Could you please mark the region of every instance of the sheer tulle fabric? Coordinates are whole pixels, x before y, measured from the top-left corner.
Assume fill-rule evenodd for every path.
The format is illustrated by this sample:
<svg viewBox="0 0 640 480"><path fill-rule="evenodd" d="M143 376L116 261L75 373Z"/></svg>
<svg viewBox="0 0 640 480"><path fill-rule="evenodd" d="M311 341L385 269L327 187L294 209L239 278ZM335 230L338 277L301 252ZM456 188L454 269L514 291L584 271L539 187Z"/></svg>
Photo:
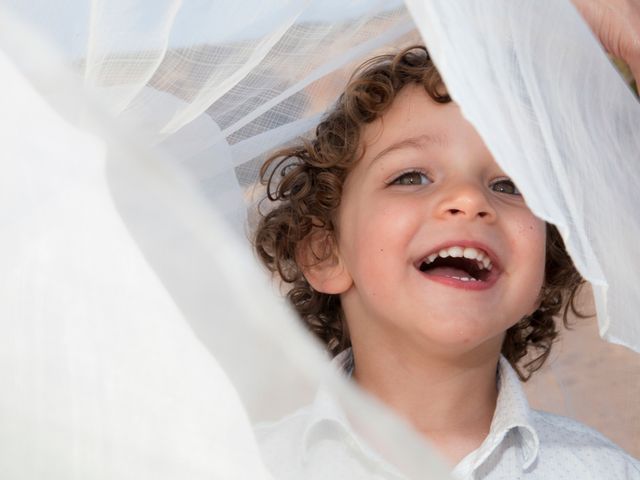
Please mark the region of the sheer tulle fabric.
<svg viewBox="0 0 640 480"><path fill-rule="evenodd" d="M412 431L334 374L320 349L273 292L251 255L246 240L247 210L262 194L255 181L261 160L272 149L308 132L335 98L355 65L372 54L425 39L452 95L505 170L514 177L535 213L559 226L580 271L594 286L601 333L608 339L640 350L639 297L633 294L640 270L640 255L633 246L639 236L640 218L633 207L638 201L640 138L632 133L640 118L640 107L573 8L567 2L445 1L372 2L205 2L106 0L68 2L64 5L3 1L0 10L0 68L6 86L2 90L2 247L0 365L4 385L0 403L0 467L15 478L127 478L269 478L251 431L252 422L277 418L309 403L320 385L328 385L346 412L365 426L357 434L383 449L386 457L410 478L446 478L446 468Z"/></svg>

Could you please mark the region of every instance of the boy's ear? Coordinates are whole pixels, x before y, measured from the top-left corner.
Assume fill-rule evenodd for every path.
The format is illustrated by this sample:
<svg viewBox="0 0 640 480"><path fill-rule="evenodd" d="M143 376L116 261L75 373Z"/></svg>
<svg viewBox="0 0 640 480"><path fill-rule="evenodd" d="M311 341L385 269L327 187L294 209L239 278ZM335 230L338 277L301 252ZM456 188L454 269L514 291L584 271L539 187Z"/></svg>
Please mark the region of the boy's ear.
<svg viewBox="0 0 640 480"><path fill-rule="evenodd" d="M296 260L306 279L315 291L329 294L340 294L346 292L351 286L353 281L340 256L334 235L326 230L316 229L306 238L300 244L296 252Z"/></svg>

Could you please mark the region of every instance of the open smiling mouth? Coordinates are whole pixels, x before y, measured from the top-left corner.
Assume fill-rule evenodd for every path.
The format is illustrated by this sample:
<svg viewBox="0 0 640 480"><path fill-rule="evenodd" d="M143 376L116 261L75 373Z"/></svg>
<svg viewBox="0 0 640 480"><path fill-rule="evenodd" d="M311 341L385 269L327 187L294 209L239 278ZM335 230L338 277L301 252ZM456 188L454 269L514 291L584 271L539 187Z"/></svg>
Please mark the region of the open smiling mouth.
<svg viewBox="0 0 640 480"><path fill-rule="evenodd" d="M468 289L483 289L488 288L494 284L498 274L487 254L479 249L454 246L443 249L426 257L418 265L419 270L431 279L451 286Z"/></svg>

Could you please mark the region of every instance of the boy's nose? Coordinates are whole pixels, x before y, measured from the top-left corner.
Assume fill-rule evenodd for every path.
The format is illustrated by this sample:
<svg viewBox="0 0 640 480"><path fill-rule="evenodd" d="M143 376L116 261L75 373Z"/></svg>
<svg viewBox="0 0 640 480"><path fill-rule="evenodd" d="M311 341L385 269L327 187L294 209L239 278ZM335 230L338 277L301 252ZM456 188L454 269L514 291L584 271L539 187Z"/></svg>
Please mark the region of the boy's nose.
<svg viewBox="0 0 640 480"><path fill-rule="evenodd" d="M489 192L485 190L485 187L469 182L459 182L454 185L452 185L444 192L438 206L437 215L442 218L451 217L460 217L469 220L480 218L486 221L493 221L496 217L496 212L491 204L487 195Z"/></svg>

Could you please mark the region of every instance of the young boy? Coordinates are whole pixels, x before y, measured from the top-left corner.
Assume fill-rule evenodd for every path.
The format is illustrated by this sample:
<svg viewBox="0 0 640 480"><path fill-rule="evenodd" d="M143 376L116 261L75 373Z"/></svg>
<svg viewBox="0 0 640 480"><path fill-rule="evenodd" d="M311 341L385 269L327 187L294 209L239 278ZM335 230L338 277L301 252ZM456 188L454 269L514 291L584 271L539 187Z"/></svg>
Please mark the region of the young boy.
<svg viewBox="0 0 640 480"><path fill-rule="evenodd" d="M519 383L544 364L557 333L552 316L573 307L572 299L583 281L569 259L557 230L532 214L513 182L498 167L484 143L447 94L446 89L425 48L418 45L398 54L372 58L355 73L337 104L318 127L314 140L275 153L261 169L270 200L279 202L262 219L255 236L256 250L268 268L291 286L288 297L307 324L359 385L412 423L454 466L458 478L640 478L639 464L593 430L570 420L529 409ZM308 431L318 419L317 413L290 417L259 431L259 439L268 451L287 450L297 435ZM275 478L302 478L302 470L273 464ZM332 469L333 478L355 478L356 473Z"/></svg>

